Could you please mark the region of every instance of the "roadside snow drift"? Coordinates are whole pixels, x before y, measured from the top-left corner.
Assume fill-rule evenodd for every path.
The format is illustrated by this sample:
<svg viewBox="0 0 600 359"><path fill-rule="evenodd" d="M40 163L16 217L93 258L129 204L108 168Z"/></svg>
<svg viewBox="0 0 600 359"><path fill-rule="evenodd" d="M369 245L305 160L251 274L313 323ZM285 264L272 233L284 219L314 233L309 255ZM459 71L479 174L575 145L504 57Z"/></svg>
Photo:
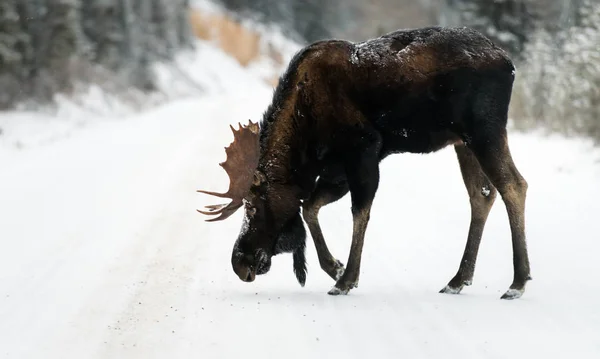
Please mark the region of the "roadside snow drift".
<svg viewBox="0 0 600 359"><path fill-rule="evenodd" d="M456 272L466 239L470 213L468 199L452 147L430 155L396 155L381 163L381 182L367 232L360 285L347 296L332 297L325 294L334 283L319 268L310 236L307 251L309 270L306 288L299 287L293 274L291 255L275 256L271 272L250 284L241 282L230 268L230 253L241 223L241 210L225 222L207 223L195 210L213 200L195 192L196 188L226 190L228 177L218 165L232 136L227 124L259 119L273 93L260 80L207 46L205 58L222 63L207 65L215 86L202 97L183 99L138 115L94 121L82 117L67 125L59 119L34 120L26 115L0 115L0 245L0 358L322 358L335 356L341 358L600 358L600 200L600 153L580 141L511 133L510 144L516 163L529 183L526 218L533 279L521 299L509 302L498 299L512 281L512 251L507 216L502 200L497 200L485 230L473 285L456 296L437 293ZM321 222L332 253L346 263L352 227L348 196L322 210Z"/></svg>

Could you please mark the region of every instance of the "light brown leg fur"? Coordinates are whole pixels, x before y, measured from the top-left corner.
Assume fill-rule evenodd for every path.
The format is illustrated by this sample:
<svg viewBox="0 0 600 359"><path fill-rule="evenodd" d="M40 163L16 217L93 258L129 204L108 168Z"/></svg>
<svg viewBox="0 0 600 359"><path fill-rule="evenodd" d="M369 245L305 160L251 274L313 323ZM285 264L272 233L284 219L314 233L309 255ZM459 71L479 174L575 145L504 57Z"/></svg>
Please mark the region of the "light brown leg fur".
<svg viewBox="0 0 600 359"><path fill-rule="evenodd" d="M457 273L450 281L439 293L459 294L463 287L472 284L473 278L479 247L486 222L490 211L497 195L497 191L483 172L477 159L470 149L463 144L454 146L457 155L463 179L465 185L469 196L471 211L471 218L467 241L463 256Z"/></svg>

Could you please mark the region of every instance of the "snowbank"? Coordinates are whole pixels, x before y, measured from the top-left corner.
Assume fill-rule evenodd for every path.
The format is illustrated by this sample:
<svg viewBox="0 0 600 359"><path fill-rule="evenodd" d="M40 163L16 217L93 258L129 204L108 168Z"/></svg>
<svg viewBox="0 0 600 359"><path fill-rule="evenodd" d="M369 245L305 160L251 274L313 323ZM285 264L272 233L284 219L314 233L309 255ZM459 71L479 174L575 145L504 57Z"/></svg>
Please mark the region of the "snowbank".
<svg viewBox="0 0 600 359"><path fill-rule="evenodd" d="M103 122L120 121L158 106L179 99L201 96L235 96L241 93L252 93L257 87L268 88L269 86L264 80L265 76L274 72L274 65L267 59L257 61L246 67L222 51L216 43L198 40L194 51L180 53L173 64L157 64L155 67L159 92L151 95L144 95L142 100L131 101L121 99L94 86L87 87L75 95L67 97L56 95L56 106L35 112L21 110L15 111L0 112L0 147L18 149L45 144L70 136L79 129Z"/></svg>

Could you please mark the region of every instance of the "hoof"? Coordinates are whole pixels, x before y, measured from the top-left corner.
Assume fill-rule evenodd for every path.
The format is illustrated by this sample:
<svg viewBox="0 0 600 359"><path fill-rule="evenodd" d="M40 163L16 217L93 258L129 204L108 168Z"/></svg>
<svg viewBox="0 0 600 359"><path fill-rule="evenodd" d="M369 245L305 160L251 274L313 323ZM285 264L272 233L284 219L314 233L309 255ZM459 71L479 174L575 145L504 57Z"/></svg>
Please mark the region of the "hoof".
<svg viewBox="0 0 600 359"><path fill-rule="evenodd" d="M523 294L524 293L524 289L509 289L508 291L504 293L501 297L501 299L510 300L516 299L520 298Z"/></svg>
<svg viewBox="0 0 600 359"><path fill-rule="evenodd" d="M449 284L439 291L439 293L454 294L459 294L465 286L469 286L472 284L472 280L464 280L461 285L457 286L456 286ZM452 283L453 281L449 282Z"/></svg>
<svg viewBox="0 0 600 359"><path fill-rule="evenodd" d="M357 288L357 283L352 283L348 284L342 283L343 284L337 283L336 284L336 285L329 290L328 294L331 295L347 295L352 288Z"/></svg>
<svg viewBox="0 0 600 359"><path fill-rule="evenodd" d="M334 286L328 292L329 295L337 296L340 295L346 295L349 293L349 289L341 289Z"/></svg>
<svg viewBox="0 0 600 359"><path fill-rule="evenodd" d="M452 294L459 294L463 288L463 286L457 287L453 287L448 285L439 291L439 293Z"/></svg>

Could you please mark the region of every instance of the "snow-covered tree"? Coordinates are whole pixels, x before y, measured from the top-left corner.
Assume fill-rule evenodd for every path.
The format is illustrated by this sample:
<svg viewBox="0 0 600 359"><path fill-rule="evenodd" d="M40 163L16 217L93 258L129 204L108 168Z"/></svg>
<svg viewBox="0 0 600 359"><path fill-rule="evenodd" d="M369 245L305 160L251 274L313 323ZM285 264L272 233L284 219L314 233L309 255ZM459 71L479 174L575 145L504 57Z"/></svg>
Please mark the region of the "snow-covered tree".
<svg viewBox="0 0 600 359"><path fill-rule="evenodd" d="M0 89L0 109L5 108L15 100L20 94L15 91L8 91L5 89L18 89L19 86L26 73L25 63L31 58L31 41L30 37L24 30L21 25L17 7L15 2L0 2Z"/></svg>
<svg viewBox="0 0 600 359"><path fill-rule="evenodd" d="M123 64L131 59L130 48L126 35L126 31L128 24L124 21L125 11L124 1L120 0L98 0L87 3L87 5L82 7L82 22L85 35L89 40L91 44L91 56L94 62L108 69L117 70L121 68Z"/></svg>
<svg viewBox="0 0 600 359"><path fill-rule="evenodd" d="M535 27L536 13L531 10L531 0L446 0L446 9L441 12L441 22L445 25L460 25L472 27L480 31L506 50L515 57L519 56L527 39L527 35L532 32Z"/></svg>
<svg viewBox="0 0 600 359"><path fill-rule="evenodd" d="M34 34L38 39L37 44L38 48L35 67L37 75L35 79L34 89L39 97L44 100L49 100L57 92L71 92L76 73L72 69L87 61L85 57L86 41L81 25L80 4L78 0L54 0L47 2L38 32Z"/></svg>
<svg viewBox="0 0 600 359"><path fill-rule="evenodd" d="M188 18L189 0L0 0L0 92L0 109L8 108L26 99L50 101L55 93L72 91L74 82L112 84L124 89L132 86L146 91L154 88L154 79L151 69L152 62L171 59L179 49L191 46L193 36Z"/></svg>
<svg viewBox="0 0 600 359"><path fill-rule="evenodd" d="M578 10L576 25L557 33L550 35L542 30L538 31L526 48L524 53L527 60L520 66L515 87L515 95L513 116L519 127L542 127L563 133L580 134L587 135L600 141L600 53L597 48L600 41L600 2L593 0L582 0L581 6Z"/></svg>

